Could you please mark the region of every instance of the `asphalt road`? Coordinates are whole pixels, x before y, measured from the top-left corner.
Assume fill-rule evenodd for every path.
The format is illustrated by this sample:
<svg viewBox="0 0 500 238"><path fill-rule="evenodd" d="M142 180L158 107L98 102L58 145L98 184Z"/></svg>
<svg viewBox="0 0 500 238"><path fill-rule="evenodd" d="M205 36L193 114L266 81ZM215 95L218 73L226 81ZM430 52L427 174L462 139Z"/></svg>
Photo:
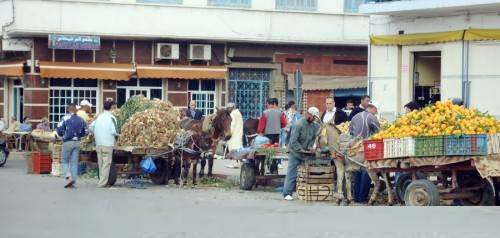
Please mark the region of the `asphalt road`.
<svg viewBox="0 0 500 238"><path fill-rule="evenodd" d="M500 237L500 209L495 207L370 207L361 206L341 207L334 206L330 203L308 204L300 201L288 202L282 201L280 195L274 192L259 191L243 192L237 189L200 188L196 189L158 186L149 186L145 189L131 189L121 186L115 189L98 189L95 184L97 180L79 180L77 189L63 189L64 179L41 175L29 175L25 173L24 160L8 160L6 167L0 168L0 238L72 238L129 237L133 238L220 237L257 237L261 238L274 237L329 237L438 238L455 238Z"/></svg>

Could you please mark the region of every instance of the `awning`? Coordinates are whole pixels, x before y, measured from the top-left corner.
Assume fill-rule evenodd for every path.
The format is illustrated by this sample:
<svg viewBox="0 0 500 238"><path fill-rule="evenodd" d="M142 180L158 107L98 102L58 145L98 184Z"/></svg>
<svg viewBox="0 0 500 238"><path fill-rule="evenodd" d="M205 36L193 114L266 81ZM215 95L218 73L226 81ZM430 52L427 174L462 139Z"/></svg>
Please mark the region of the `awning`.
<svg viewBox="0 0 500 238"><path fill-rule="evenodd" d="M464 29L459 31L440 32L430 33L422 33L412 34L394 35L374 36L370 36L370 43L373 45L419 45L424 44L439 43L455 41L461 41L464 37Z"/></svg>
<svg viewBox="0 0 500 238"><path fill-rule="evenodd" d="M367 88L367 76L331 76L309 75L302 75L302 89L310 91L315 90L331 90L342 89L363 88ZM296 88L293 74L288 74L288 90L292 90Z"/></svg>
<svg viewBox="0 0 500 238"><path fill-rule="evenodd" d="M23 62L2 62L4 63L0 63L0 76L15 76L19 77L23 76Z"/></svg>
<svg viewBox="0 0 500 238"><path fill-rule="evenodd" d="M185 79L207 79L224 80L226 77L226 73L227 69L225 67L207 66L164 66L142 65L137 65L137 74L139 78L162 78Z"/></svg>
<svg viewBox="0 0 500 238"><path fill-rule="evenodd" d="M464 40L471 41L481 41L496 40L500 40L500 29L467 29L465 33Z"/></svg>
<svg viewBox="0 0 500 238"><path fill-rule="evenodd" d="M115 64L93 63L77 63L55 62L40 62L40 73L42 78L68 78L91 79L114 80L129 80L135 72L134 66L131 64Z"/></svg>
<svg viewBox="0 0 500 238"><path fill-rule="evenodd" d="M334 90L334 96L337 97L361 97L367 94L367 89L365 86L364 88L346 89L338 89Z"/></svg>

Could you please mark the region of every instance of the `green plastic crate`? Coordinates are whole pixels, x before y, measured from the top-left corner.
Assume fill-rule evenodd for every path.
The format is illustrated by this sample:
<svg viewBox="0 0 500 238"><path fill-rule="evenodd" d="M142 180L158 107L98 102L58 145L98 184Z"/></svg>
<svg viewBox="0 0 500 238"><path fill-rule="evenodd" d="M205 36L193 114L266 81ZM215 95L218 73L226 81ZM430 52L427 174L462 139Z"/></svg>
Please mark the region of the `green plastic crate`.
<svg viewBox="0 0 500 238"><path fill-rule="evenodd" d="M419 137L415 138L415 156L418 157L441 156L444 155L444 141L443 137L439 136L435 136L437 137Z"/></svg>

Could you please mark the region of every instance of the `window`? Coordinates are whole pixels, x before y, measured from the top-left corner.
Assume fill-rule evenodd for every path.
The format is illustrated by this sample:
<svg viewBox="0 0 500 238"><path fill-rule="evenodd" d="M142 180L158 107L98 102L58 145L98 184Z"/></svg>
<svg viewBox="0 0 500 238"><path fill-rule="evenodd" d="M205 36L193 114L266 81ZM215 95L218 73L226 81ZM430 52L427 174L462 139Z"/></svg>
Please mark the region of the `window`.
<svg viewBox="0 0 500 238"><path fill-rule="evenodd" d="M285 10L290 10L309 11L316 11L317 9L317 0L276 0L276 9Z"/></svg>
<svg viewBox="0 0 500 238"><path fill-rule="evenodd" d="M136 0L137 3L145 3L162 4L182 4L183 2L183 0Z"/></svg>
<svg viewBox="0 0 500 238"><path fill-rule="evenodd" d="M251 0L208 0L208 5L211 6L220 6L237 7L245 7L247 8L251 7Z"/></svg>
<svg viewBox="0 0 500 238"><path fill-rule="evenodd" d="M163 99L163 90L162 88L163 84L162 80L154 79L138 79L134 78L128 81L119 81L117 84L117 106L120 107L131 97L137 95L141 95L141 94L150 99L158 98L159 99Z"/></svg>
<svg viewBox="0 0 500 238"><path fill-rule="evenodd" d="M50 82L49 107L49 121L52 128L57 127L57 123L61 120L63 116L67 114L67 108L68 104L73 103L78 104L82 100L88 100L93 105L92 110L94 113L98 111L97 102L98 102L97 87L97 80L64 79L51 79Z"/></svg>
<svg viewBox="0 0 500 238"><path fill-rule="evenodd" d="M191 100L195 100L197 105L197 109L201 110L205 116L214 113L216 104L216 96L215 87L216 83L215 80L190 80L188 87L190 98Z"/></svg>
<svg viewBox="0 0 500 238"><path fill-rule="evenodd" d="M364 3L367 3L375 0L344 0L344 11L348 13L358 13L359 11L359 6Z"/></svg>
<svg viewBox="0 0 500 238"><path fill-rule="evenodd" d="M23 96L23 85L21 80L17 79L16 79L14 80L13 81L13 93L12 97L13 101L11 115L16 117L18 121L22 120L24 115L23 112L23 106L24 108L23 101L24 97ZM10 124L10 118L6 119Z"/></svg>

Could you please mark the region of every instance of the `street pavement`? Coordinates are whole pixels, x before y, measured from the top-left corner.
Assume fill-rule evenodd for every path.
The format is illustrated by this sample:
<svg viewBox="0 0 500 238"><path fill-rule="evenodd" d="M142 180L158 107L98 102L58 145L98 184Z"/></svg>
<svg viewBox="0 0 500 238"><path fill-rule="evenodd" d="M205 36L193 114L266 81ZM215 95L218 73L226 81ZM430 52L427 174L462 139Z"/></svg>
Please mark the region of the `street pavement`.
<svg viewBox="0 0 500 238"><path fill-rule="evenodd" d="M64 179L45 175L29 175L25 173L25 161L17 158L8 161L0 170L0 238L86 238L115 237L126 238L229 237L257 237L261 238L274 237L329 237L436 238L465 238L500 237L500 209L496 207L371 207L361 206L339 207L329 203L307 203L300 201L287 202L282 200L280 195L272 190L242 191L237 188L229 189L200 187L196 189L147 185L146 189L128 189L120 180L116 189L96 189L96 179L82 179L78 181L76 189L63 189ZM227 161L216 161L216 168L236 176L238 170L222 170Z"/></svg>

